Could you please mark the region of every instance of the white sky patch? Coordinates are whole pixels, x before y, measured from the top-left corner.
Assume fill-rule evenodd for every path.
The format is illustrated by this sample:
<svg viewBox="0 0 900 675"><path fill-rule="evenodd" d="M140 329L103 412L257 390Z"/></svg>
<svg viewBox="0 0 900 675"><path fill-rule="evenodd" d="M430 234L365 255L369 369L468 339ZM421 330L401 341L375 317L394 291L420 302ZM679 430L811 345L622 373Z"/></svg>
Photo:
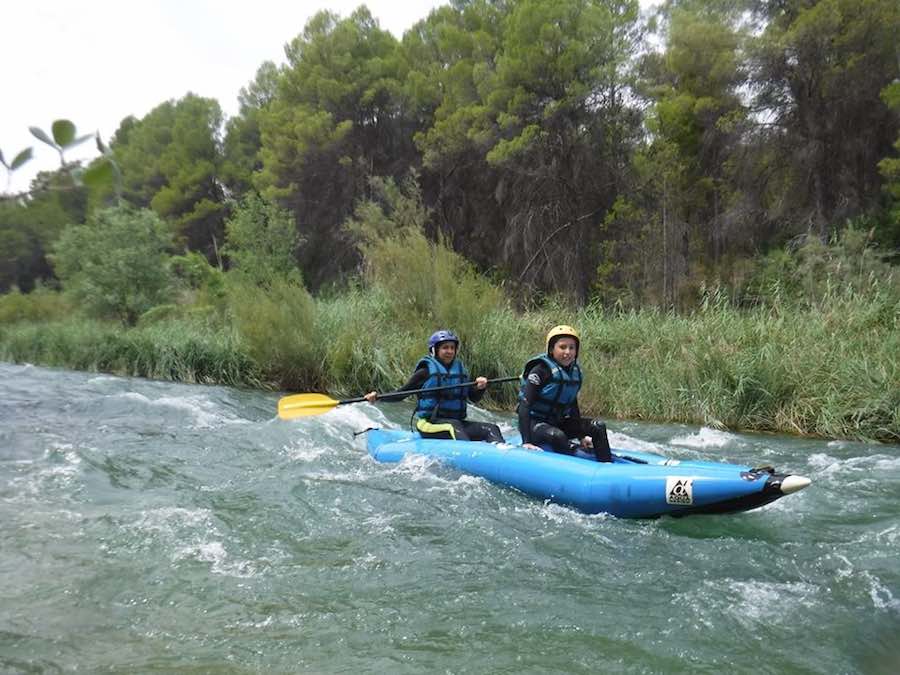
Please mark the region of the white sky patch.
<svg viewBox="0 0 900 675"><path fill-rule="evenodd" d="M274 0L239 1L231 0L157 0L151 3L132 0L94 0L88 3L73 3L62 0L3 3L4 53L3 90L4 108L0 123L0 146L8 163L26 147L34 147L34 159L16 172L7 190L4 172L0 173L0 191L24 191L38 171L58 168L58 155L31 135L28 126L38 126L49 132L53 119L69 118L82 134L98 131L107 142L125 117L132 115L140 118L165 101L184 97L189 92L218 100L226 116L238 113L238 92L254 79L257 69L266 61L284 64L284 45L301 33L308 20L321 9L329 9L345 19L361 4L360 0L285 3ZM400 38L403 32L443 3L438 0L368 0L365 4L381 26ZM94 158L98 153L92 141L74 150L66 160Z"/></svg>

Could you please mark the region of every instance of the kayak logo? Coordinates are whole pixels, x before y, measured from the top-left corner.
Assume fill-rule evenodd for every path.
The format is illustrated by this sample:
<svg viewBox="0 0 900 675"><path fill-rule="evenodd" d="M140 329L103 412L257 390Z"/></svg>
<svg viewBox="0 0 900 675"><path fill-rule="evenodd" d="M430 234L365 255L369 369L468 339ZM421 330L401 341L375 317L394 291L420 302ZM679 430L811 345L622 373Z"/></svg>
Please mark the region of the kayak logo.
<svg viewBox="0 0 900 675"><path fill-rule="evenodd" d="M689 505L693 504L692 486L693 482L693 478L675 477L668 477L666 483L666 503L676 505Z"/></svg>

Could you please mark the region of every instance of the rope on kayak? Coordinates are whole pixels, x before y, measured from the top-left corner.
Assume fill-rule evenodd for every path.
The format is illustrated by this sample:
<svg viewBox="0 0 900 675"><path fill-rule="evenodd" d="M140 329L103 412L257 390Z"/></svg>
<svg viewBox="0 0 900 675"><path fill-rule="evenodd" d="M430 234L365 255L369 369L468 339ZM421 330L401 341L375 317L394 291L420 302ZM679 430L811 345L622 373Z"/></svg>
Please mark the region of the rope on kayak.
<svg viewBox="0 0 900 675"><path fill-rule="evenodd" d="M648 461L629 456L619 454L615 454L615 457L637 464L648 464Z"/></svg>

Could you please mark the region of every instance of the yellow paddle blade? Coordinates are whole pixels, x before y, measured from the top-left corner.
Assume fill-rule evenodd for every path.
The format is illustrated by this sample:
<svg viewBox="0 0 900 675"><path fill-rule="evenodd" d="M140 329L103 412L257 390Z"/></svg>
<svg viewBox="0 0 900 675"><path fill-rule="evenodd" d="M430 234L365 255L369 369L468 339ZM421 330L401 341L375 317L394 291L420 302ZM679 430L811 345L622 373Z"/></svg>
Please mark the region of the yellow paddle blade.
<svg viewBox="0 0 900 675"><path fill-rule="evenodd" d="M341 403L323 394L311 393L293 395L281 398L278 402L278 417L287 420L299 417L316 415L324 413Z"/></svg>

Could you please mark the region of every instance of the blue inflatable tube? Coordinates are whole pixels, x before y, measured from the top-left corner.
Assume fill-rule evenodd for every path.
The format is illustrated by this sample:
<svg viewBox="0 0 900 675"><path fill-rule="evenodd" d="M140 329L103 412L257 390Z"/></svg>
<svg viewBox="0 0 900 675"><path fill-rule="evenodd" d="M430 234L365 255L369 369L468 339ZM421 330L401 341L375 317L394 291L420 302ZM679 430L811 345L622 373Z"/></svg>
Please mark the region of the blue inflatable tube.
<svg viewBox="0 0 900 675"><path fill-rule="evenodd" d="M773 469L702 461L671 460L651 453L614 450L612 463L598 463L591 458L527 449L515 444L492 444L480 442L424 439L414 432L376 429L368 432L367 443L370 455L379 462L400 462L408 453L433 457L450 467L520 491L533 497L570 506L588 514L605 513L624 518L646 518L667 515L679 516L701 513L729 513L754 509L810 485L809 479L801 476L775 473Z"/></svg>

